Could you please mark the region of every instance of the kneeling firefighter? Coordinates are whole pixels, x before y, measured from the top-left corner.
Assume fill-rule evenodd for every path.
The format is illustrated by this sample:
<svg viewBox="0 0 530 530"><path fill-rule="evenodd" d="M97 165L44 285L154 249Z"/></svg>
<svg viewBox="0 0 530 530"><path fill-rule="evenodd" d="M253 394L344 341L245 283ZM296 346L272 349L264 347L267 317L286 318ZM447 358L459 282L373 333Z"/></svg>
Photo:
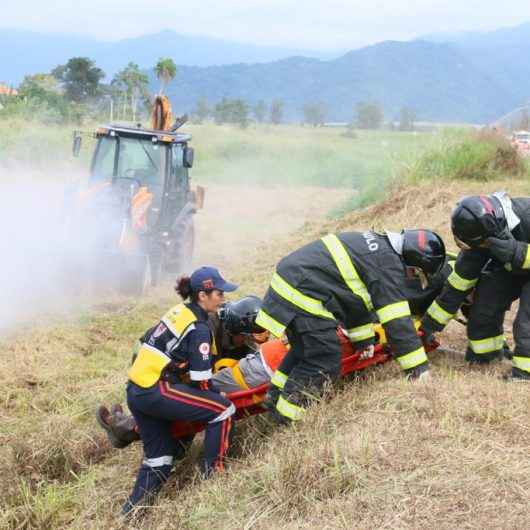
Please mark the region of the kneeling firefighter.
<svg viewBox="0 0 530 530"><path fill-rule="evenodd" d="M431 305L422 321L422 329L428 334L441 331L452 319L472 289L474 289L474 301L469 313L467 329L468 345L465 358L469 363L487 363L504 355L505 343L503 326L505 314L515 299L519 298L519 307L513 328L515 345L512 370L505 379L518 382L530 382L530 198L510 198L505 192L496 192L490 195L471 196L465 197L457 204L452 214L451 225L455 241L461 250L457 257L454 271L449 277L441 294Z"/></svg>
<svg viewBox="0 0 530 530"><path fill-rule="evenodd" d="M419 277L426 287L430 276L437 274L445 264L445 247L440 237L431 231L420 229L398 233L352 232L328 235L293 252L279 262L255 323L277 336L287 333L291 348L273 377L267 401L278 421L298 420L302 415L304 406L314 396L319 394L326 379L335 379L339 375L341 350L336 331L339 320L356 350L365 350L366 355L373 353L375 339L373 311L384 328L393 351L400 365L410 379L425 378L428 368L428 360L411 318L411 313L404 287L407 275Z"/></svg>
<svg viewBox="0 0 530 530"><path fill-rule="evenodd" d="M224 300L224 292L234 291L237 286L224 280L216 268L202 266L189 277L180 278L175 288L183 300L189 300L170 309L162 318L159 323L145 334L138 354L128 374L127 397L128 405L136 421L144 448L144 460L139 470L134 488L123 508L123 513L127 514L147 496L156 493L169 476L174 460L183 449L172 439L170 427L174 420L202 421L207 423L204 444L204 459L201 466L204 476L209 476L212 471L223 468L223 459L229 444L229 439L235 406L212 386L212 350L215 346L208 323L208 314L216 312Z"/></svg>

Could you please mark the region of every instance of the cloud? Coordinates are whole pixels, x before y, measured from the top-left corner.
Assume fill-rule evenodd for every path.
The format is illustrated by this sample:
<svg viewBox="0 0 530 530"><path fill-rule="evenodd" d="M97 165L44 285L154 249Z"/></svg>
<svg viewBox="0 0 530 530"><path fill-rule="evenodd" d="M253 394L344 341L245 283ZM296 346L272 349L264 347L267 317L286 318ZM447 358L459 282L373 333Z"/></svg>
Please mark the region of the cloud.
<svg viewBox="0 0 530 530"><path fill-rule="evenodd" d="M59 0L45 3L35 0L27 0L23 3L8 3L2 10L1 26L45 32L59 32L94 36L104 40L114 40L169 29L182 33L204 35L259 44L288 46L309 49L338 49L351 48L388 39L405 40L422 34L440 31L491 30L501 26L516 25L530 18L530 4L521 0L510 1L510 9L503 3L484 0L445 0L376 0L372 2L351 0L307 0L303 3L293 0L204 0L192 10L188 2L177 1L168 6L167 0L81 0L74 5L68 0Z"/></svg>

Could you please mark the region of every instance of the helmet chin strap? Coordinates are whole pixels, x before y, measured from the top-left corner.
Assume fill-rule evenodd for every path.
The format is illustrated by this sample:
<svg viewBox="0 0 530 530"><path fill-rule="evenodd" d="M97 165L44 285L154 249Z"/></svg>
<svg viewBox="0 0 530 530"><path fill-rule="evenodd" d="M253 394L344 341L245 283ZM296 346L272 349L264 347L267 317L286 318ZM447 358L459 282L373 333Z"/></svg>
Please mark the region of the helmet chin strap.
<svg viewBox="0 0 530 530"><path fill-rule="evenodd" d="M520 220L513 210L513 206L512 201L505 191L500 191L492 194L500 203L506 217L508 228L511 231L520 224Z"/></svg>
<svg viewBox="0 0 530 530"><path fill-rule="evenodd" d="M404 234L402 233L398 233L385 230L385 234L387 237L392 247L397 254L401 256L403 252L403 248Z"/></svg>

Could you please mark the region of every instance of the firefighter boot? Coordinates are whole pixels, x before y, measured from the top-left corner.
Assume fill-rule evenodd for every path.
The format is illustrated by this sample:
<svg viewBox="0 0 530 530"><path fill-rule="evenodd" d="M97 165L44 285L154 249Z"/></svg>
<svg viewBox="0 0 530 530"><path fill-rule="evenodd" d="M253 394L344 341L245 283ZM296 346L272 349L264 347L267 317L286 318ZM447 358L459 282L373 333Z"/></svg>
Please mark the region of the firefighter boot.
<svg viewBox="0 0 530 530"><path fill-rule="evenodd" d="M276 410L276 406L279 397L281 393L281 389L276 386L271 384L268 389L266 394L264 398L263 405L267 410L272 411Z"/></svg>
<svg viewBox="0 0 530 530"><path fill-rule="evenodd" d="M524 371L519 369L520 368L513 367L512 370L503 376L503 380L507 382L515 382L530 383L530 373Z"/></svg>

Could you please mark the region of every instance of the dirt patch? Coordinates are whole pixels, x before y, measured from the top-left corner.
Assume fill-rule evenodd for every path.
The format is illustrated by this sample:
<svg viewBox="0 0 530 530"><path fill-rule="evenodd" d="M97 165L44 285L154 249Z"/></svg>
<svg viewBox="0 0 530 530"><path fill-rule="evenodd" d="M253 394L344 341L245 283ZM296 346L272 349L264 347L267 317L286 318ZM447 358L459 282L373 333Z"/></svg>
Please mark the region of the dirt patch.
<svg viewBox="0 0 530 530"><path fill-rule="evenodd" d="M197 265L208 263L224 268L240 265L259 246L268 243L273 245L276 238L283 239L309 221L324 220L326 215L345 198L345 190L315 187L293 188L272 187L268 188L252 186L243 187L216 185L208 185L204 210L200 211L196 217L196 248L194 262Z"/></svg>

